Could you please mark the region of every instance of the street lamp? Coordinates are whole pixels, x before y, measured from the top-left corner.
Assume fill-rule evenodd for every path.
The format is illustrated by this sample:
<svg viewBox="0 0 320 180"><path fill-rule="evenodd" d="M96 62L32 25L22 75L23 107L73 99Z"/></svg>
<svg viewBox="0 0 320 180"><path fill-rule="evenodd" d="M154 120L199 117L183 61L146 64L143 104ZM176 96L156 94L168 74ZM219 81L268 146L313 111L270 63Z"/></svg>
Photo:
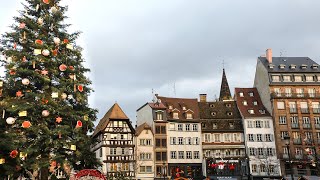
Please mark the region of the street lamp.
<svg viewBox="0 0 320 180"><path fill-rule="evenodd" d="M289 136L285 136L284 139L286 146L288 154L289 161L290 165L291 179L292 180L294 180L293 171L291 158L290 147L289 149L290 141L290 137Z"/></svg>

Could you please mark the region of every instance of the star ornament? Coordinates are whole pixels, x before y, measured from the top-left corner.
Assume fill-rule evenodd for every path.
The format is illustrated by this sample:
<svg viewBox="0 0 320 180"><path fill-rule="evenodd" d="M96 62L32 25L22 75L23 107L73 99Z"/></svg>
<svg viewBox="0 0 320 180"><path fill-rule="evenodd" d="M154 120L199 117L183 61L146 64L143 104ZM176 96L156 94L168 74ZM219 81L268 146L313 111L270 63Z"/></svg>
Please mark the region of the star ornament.
<svg viewBox="0 0 320 180"><path fill-rule="evenodd" d="M61 117L57 117L56 120L57 123L61 123L62 122L62 118Z"/></svg>
<svg viewBox="0 0 320 180"><path fill-rule="evenodd" d="M16 94L17 97L21 97L23 95L21 91L17 91Z"/></svg>
<svg viewBox="0 0 320 180"><path fill-rule="evenodd" d="M48 71L46 70L42 70L41 73L43 75L48 75Z"/></svg>

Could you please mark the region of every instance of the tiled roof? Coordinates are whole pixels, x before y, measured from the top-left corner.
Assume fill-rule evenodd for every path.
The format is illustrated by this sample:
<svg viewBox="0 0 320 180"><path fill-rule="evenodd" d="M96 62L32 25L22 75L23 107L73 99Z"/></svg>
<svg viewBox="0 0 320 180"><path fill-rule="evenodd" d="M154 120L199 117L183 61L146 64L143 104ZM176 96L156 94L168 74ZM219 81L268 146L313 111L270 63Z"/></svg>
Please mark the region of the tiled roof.
<svg viewBox="0 0 320 180"><path fill-rule="evenodd" d="M199 118L199 111L197 99L179 98L164 97L160 96L157 95L156 97L161 100L161 104L162 102L167 108L167 119L173 119L173 115L172 111L174 110L178 112L178 117L180 118L175 120L186 120L186 111L187 113L189 109L190 110L193 112L193 119L198 120ZM169 106L172 106L172 109L169 109ZM185 107L185 109L182 108Z"/></svg>
<svg viewBox="0 0 320 180"><path fill-rule="evenodd" d="M318 63L317 63L308 57L272 57L272 64L269 64L268 59L267 61L266 57L258 57L258 58L263 64L268 71L269 72L280 72L278 73L285 72L291 72L291 73L295 72L299 73L304 72L320 72L320 67L319 67L315 69L313 67L314 65L318 65ZM306 68L302 68L303 65L306 65ZM274 68L270 68L271 65ZM295 66L295 68L291 68Z"/></svg>
<svg viewBox="0 0 320 180"><path fill-rule="evenodd" d="M241 113L244 118L253 117L270 117L270 115L269 113L264 106L262 102L259 94L256 88L235 88L235 97L237 104L238 107ZM252 109L254 114L249 113ZM243 93L243 97L240 96L240 93ZM253 96L250 96L249 93L253 93ZM254 102L258 103L256 104L258 105L254 105ZM244 104L245 101L247 105Z"/></svg>
<svg viewBox="0 0 320 180"><path fill-rule="evenodd" d="M116 119L129 120L129 119L117 103L115 103L107 112L104 116L99 122L99 123L95 129L94 133L93 133L92 137L96 136L97 134L105 129L108 124L111 118L112 119Z"/></svg>
<svg viewBox="0 0 320 180"><path fill-rule="evenodd" d="M151 108L154 109L166 109L167 107L162 103L157 102L155 103L148 103Z"/></svg>
<svg viewBox="0 0 320 180"><path fill-rule="evenodd" d="M142 124L136 128L136 136L139 136L143 130L150 130L152 133L152 130L150 126L146 123L146 122Z"/></svg>
<svg viewBox="0 0 320 180"><path fill-rule="evenodd" d="M242 118L238 109L235 101L218 101L214 102L199 102L198 105L199 103L200 118L203 119L242 119Z"/></svg>

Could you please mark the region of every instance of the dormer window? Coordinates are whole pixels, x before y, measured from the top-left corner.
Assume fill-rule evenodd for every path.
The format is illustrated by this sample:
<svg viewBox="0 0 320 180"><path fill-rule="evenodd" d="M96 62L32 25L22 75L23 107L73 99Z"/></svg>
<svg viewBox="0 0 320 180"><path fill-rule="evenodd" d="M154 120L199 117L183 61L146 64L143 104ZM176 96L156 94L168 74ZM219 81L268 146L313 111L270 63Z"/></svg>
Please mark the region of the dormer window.
<svg viewBox="0 0 320 180"><path fill-rule="evenodd" d="M232 112L227 112L228 117L229 116L232 116Z"/></svg>
<svg viewBox="0 0 320 180"><path fill-rule="evenodd" d="M229 123L229 125L230 129L234 129L234 123Z"/></svg>
<svg viewBox="0 0 320 180"><path fill-rule="evenodd" d="M300 75L294 75L294 81L297 82L302 82L302 76Z"/></svg>
<svg viewBox="0 0 320 180"><path fill-rule="evenodd" d="M259 110L260 114L265 114L265 110Z"/></svg>
<svg viewBox="0 0 320 180"><path fill-rule="evenodd" d="M253 92L249 92L249 96L252 97L254 96L254 93Z"/></svg>
<svg viewBox="0 0 320 180"><path fill-rule="evenodd" d="M226 107L230 108L231 106L232 105L228 103L227 105L226 103Z"/></svg>
<svg viewBox="0 0 320 180"><path fill-rule="evenodd" d="M287 75L284 75L283 78L283 82L291 82L291 76Z"/></svg>
<svg viewBox="0 0 320 180"><path fill-rule="evenodd" d="M186 115L186 119L192 119L193 117L191 113L187 113Z"/></svg>
<svg viewBox="0 0 320 180"><path fill-rule="evenodd" d="M312 69L318 69L318 65L316 64L314 64L310 67L312 67Z"/></svg>
<svg viewBox="0 0 320 180"><path fill-rule="evenodd" d="M258 105L258 102L257 101L253 101L253 105L256 106Z"/></svg>
<svg viewBox="0 0 320 180"><path fill-rule="evenodd" d="M272 69L274 68L274 65L273 64L269 64L269 68Z"/></svg>
<svg viewBox="0 0 320 180"><path fill-rule="evenodd" d="M157 111L156 114L156 120L163 120L163 112L161 111Z"/></svg>
<svg viewBox="0 0 320 180"><path fill-rule="evenodd" d="M244 96L243 92L240 92L239 95L240 97L244 97Z"/></svg>
<svg viewBox="0 0 320 180"><path fill-rule="evenodd" d="M272 78L272 82L280 82L280 76L278 75L273 75Z"/></svg>
<svg viewBox="0 0 320 180"><path fill-rule="evenodd" d="M213 129L217 129L217 123L213 123L213 125L212 123Z"/></svg>
<svg viewBox="0 0 320 180"><path fill-rule="evenodd" d="M186 107L184 106L183 105L182 110L186 110Z"/></svg>
<svg viewBox="0 0 320 180"><path fill-rule="evenodd" d="M216 106L214 104L210 104L210 107L213 108Z"/></svg>
<svg viewBox="0 0 320 180"><path fill-rule="evenodd" d="M307 65L306 64L302 64L301 67L301 69L306 69L307 67Z"/></svg>
<svg viewBox="0 0 320 180"><path fill-rule="evenodd" d="M178 114L179 113L175 112L173 114L173 119L179 119Z"/></svg>
<svg viewBox="0 0 320 180"><path fill-rule="evenodd" d="M295 64L291 64L290 67L290 69L296 69L296 65Z"/></svg>
<svg viewBox="0 0 320 180"><path fill-rule="evenodd" d="M279 67L280 69L284 69L285 68L285 64L280 64Z"/></svg>
<svg viewBox="0 0 320 180"><path fill-rule="evenodd" d="M254 110L253 109L249 109L248 112L250 114L254 114Z"/></svg>
<svg viewBox="0 0 320 180"><path fill-rule="evenodd" d="M314 82L314 76L312 75L306 75L306 82Z"/></svg>
<svg viewBox="0 0 320 180"><path fill-rule="evenodd" d="M213 116L216 116L216 112L211 112L212 117Z"/></svg>
<svg viewBox="0 0 320 180"><path fill-rule="evenodd" d="M172 105L169 105L169 108L170 110L174 108L173 107Z"/></svg>
<svg viewBox="0 0 320 180"><path fill-rule="evenodd" d="M247 104L248 106L247 101L244 100L243 103L244 106L247 106Z"/></svg>

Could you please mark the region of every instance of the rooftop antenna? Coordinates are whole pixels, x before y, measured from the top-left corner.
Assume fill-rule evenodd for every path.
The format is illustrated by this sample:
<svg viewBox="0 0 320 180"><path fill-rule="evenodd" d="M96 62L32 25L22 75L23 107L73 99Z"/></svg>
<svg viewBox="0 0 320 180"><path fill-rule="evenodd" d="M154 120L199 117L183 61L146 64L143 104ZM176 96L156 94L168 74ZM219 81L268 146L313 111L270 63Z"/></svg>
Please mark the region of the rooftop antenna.
<svg viewBox="0 0 320 180"><path fill-rule="evenodd" d="M152 87L152 102L155 103L154 93L154 89Z"/></svg>

